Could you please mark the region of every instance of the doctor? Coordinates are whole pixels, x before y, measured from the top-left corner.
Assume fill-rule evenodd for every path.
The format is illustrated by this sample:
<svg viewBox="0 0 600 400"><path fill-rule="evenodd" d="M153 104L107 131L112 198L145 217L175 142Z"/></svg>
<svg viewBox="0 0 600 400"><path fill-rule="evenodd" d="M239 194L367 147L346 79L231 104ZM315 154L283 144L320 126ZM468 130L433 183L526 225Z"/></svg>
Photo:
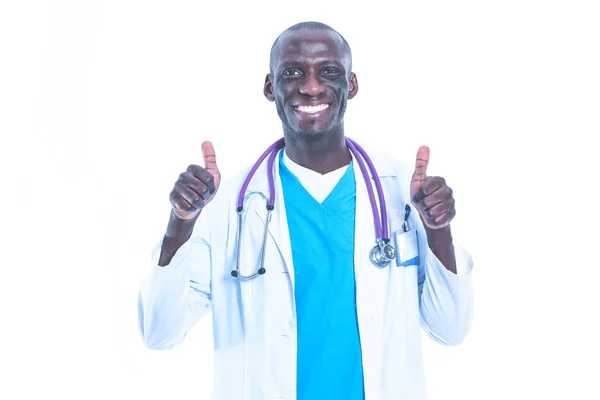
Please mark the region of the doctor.
<svg viewBox="0 0 600 400"><path fill-rule="evenodd" d="M198 320L212 310L214 333L214 399L391 400L418 400L426 398L421 349L420 325L434 341L447 345L458 345L468 333L472 319L471 258L465 250L453 243L450 224L456 213L452 193L442 177L426 176L430 150L424 146L418 150L415 168L402 164L385 155L366 149L377 173L362 169L361 160L344 136L345 103L359 92L349 46L343 37L327 25L308 21L288 28L274 42L270 57L270 73L265 77L264 96L274 103L282 123L285 148L274 153L271 171L266 160L259 164L245 191L241 189L249 168L222 185L214 150L210 142L203 142L204 168L192 164L179 177L170 196L172 209L166 234L154 252L150 276L142 285L139 298L139 324L144 343L152 349L170 349L179 343ZM384 224L395 253L385 267L374 264L370 252L379 233L378 223ZM387 215L374 213L382 207L376 186L379 182ZM240 190L243 209L238 214ZM270 216L265 205L273 204ZM254 279L241 278L255 273Z"/></svg>

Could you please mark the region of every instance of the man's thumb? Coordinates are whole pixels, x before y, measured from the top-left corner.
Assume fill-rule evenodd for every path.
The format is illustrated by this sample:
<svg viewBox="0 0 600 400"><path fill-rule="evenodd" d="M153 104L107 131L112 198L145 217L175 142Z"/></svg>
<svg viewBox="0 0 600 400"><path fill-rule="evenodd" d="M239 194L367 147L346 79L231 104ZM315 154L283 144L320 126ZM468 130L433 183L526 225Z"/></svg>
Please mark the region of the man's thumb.
<svg viewBox="0 0 600 400"><path fill-rule="evenodd" d="M205 169L207 170L218 171L215 153L213 145L210 141L204 141L201 146L204 160Z"/></svg>
<svg viewBox="0 0 600 400"><path fill-rule="evenodd" d="M430 151L429 147L425 146L421 146L418 151L417 154L415 168L411 182L411 185L416 183L420 184L420 182L424 180L426 176L426 172L429 161Z"/></svg>

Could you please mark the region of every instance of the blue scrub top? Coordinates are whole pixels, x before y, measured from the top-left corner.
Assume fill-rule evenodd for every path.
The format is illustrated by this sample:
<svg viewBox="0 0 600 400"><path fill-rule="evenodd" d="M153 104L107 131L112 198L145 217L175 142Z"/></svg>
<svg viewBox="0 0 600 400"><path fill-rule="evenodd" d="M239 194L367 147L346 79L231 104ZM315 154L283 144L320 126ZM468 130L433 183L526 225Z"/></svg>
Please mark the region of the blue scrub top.
<svg viewBox="0 0 600 400"><path fill-rule="evenodd" d="M317 202L304 188L300 182L286 166L280 155L279 166L290 236L295 276L295 298L297 314L297 400L337 399L352 400L364 400L364 388L361 350L357 317L354 272L354 245L356 189L352 162L333 190L322 203Z"/></svg>

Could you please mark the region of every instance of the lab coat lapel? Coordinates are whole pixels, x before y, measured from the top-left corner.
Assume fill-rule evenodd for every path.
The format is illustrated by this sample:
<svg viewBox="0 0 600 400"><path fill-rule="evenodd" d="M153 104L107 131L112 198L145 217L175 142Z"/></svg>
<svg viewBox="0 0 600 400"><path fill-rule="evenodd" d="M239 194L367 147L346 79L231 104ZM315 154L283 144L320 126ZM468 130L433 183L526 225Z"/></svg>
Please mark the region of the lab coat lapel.
<svg viewBox="0 0 600 400"><path fill-rule="evenodd" d="M294 293L294 271L292 257L291 245L285 209L283 192L280 178L279 177L279 154L275 158L274 167L275 199L274 208L268 230L270 235L277 247L284 262L284 267L287 272L289 278L291 293ZM257 171L249 187L249 191L253 190L262 192L268 199L269 195L267 168L267 161L265 160ZM265 209L266 203L261 203L256 206L254 211L263 223L265 223L266 211Z"/></svg>

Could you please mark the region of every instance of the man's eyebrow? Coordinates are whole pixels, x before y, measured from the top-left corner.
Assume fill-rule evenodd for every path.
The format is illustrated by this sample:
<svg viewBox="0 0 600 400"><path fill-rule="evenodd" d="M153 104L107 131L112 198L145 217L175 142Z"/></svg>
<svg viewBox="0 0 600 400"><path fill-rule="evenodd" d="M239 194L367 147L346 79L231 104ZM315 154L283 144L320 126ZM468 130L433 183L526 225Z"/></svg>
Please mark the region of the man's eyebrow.
<svg viewBox="0 0 600 400"><path fill-rule="evenodd" d="M334 66L345 70L346 67L343 61L341 60L339 60L335 61L330 59L326 59L326 60L321 61L318 63L322 66Z"/></svg>
<svg viewBox="0 0 600 400"><path fill-rule="evenodd" d="M283 61L279 63L279 67L281 68L296 67L303 65L299 62L295 61Z"/></svg>

